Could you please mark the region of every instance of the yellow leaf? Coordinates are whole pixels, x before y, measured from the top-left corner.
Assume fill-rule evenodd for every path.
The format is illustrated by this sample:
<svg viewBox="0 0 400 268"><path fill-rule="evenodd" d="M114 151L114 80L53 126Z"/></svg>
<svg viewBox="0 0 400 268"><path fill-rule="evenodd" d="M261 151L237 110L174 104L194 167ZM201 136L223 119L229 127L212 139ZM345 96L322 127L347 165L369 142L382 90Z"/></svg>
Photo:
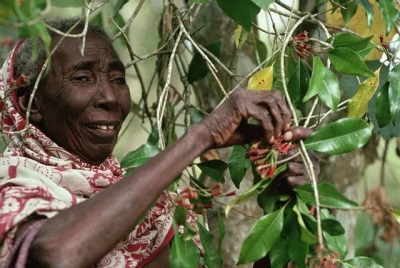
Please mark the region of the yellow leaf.
<svg viewBox="0 0 400 268"><path fill-rule="evenodd" d="M379 83L379 74L380 68L375 72L375 76L368 78L360 84L355 95L349 100L349 107L348 118L361 118L366 112L369 100L373 97L378 87Z"/></svg>
<svg viewBox="0 0 400 268"><path fill-rule="evenodd" d="M251 90L269 90L272 88L273 80L273 68L274 64L270 65L272 66L267 67L256 73L250 78L248 84L247 88Z"/></svg>
<svg viewBox="0 0 400 268"><path fill-rule="evenodd" d="M366 37L373 36L372 41L375 44L380 44L379 36L385 33L385 24L382 18L381 13L378 7L378 1L371 1L369 1L373 7L374 14L374 19L370 29L368 26L367 21L364 9L360 7L357 8L357 11L348 24L347 28L353 31L362 37ZM334 12L326 12L326 22L328 25L337 27L339 29L345 27L340 11L340 7ZM366 58L368 60L379 60L383 53L376 49L373 49ZM387 42L392 39L392 38L395 33L395 26L392 30L385 38ZM331 10L332 6L330 0L327 4L327 10ZM395 3L397 9L399 4L396 4L397 0Z"/></svg>
<svg viewBox="0 0 400 268"><path fill-rule="evenodd" d="M235 43L237 48L241 48L246 41L249 33L247 33L240 25L236 27L234 34Z"/></svg>

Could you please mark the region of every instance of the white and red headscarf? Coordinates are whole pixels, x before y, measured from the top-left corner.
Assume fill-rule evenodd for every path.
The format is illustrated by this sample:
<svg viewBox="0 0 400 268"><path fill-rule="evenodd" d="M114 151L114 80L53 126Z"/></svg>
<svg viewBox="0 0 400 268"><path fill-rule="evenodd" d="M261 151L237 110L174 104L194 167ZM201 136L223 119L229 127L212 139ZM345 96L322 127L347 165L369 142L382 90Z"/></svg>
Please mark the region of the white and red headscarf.
<svg viewBox="0 0 400 268"><path fill-rule="evenodd" d="M60 211L68 208L93 196L106 187L122 179L123 172L114 156L109 156L100 166L94 166L83 162L75 155L68 152L56 144L37 128L31 124L25 129L26 119L19 113L13 88L16 82L13 72L13 62L14 56L21 42L20 42L9 55L0 72L0 119L2 131L7 134L10 140L8 146L0 159L0 267L3 267L12 250L16 231L20 225L32 215L40 215L46 217L53 217ZM172 224L173 207L167 195L163 193L153 208L148 212L143 220L128 237L100 261L99 267L140 267L149 262L173 237Z"/></svg>

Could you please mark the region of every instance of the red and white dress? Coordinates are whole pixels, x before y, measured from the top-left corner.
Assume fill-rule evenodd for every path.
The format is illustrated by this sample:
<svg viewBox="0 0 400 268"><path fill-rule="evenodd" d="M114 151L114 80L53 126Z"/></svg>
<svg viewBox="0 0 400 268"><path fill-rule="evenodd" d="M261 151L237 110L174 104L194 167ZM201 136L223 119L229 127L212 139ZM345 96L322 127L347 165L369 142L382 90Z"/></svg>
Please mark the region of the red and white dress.
<svg viewBox="0 0 400 268"><path fill-rule="evenodd" d="M26 121L18 111L15 102L15 96L12 87L15 82L13 75L13 58L20 44L10 53L0 72L0 119L2 132L8 134L9 142L7 149L0 158L0 267L10 265L23 267L29 245L44 220L35 221L22 237L22 241L15 241L14 237L19 225L34 215L49 218L54 216L60 211L68 208L95 195L108 186L122 179L123 171L114 156L109 156L100 166L94 166L83 162L76 156L68 152L56 144L37 128L30 124L26 125ZM97 267L141 267L150 261L173 237L172 221L173 207L166 193L162 193L155 205L125 240L118 245L98 263Z"/></svg>

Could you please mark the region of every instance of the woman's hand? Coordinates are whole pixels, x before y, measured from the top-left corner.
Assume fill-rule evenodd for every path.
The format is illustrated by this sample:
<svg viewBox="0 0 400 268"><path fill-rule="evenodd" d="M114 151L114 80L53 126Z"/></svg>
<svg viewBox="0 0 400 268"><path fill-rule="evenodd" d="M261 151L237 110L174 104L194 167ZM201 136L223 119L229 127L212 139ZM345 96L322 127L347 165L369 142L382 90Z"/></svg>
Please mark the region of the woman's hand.
<svg viewBox="0 0 400 268"><path fill-rule="evenodd" d="M278 91L271 90L269 91L251 91L243 88L239 88L227 98L225 102L200 123L207 126L210 134L211 143L211 147L215 148L247 143L255 139L264 138L271 143L274 141L274 137L279 137L289 130L291 118L291 113L287 105ZM259 122L259 125L249 124L248 118L252 118Z"/></svg>
<svg viewBox="0 0 400 268"><path fill-rule="evenodd" d="M287 162L287 169L277 176L274 180L276 184L277 189L281 192L286 192L293 188L303 185L310 182L310 178L307 171L306 166L303 160L301 155L298 153L298 149L293 149L288 152L288 154L285 158L293 156L297 154L294 158ZM307 151L308 154L313 164L314 175L318 180L320 172L320 159L313 151Z"/></svg>

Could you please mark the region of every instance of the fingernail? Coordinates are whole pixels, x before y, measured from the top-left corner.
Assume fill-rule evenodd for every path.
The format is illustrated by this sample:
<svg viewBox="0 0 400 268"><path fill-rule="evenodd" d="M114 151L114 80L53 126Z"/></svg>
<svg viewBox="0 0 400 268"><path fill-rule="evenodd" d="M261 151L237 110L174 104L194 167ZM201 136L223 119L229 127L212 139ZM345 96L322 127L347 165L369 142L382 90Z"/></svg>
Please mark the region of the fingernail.
<svg viewBox="0 0 400 268"><path fill-rule="evenodd" d="M288 131L283 134L283 139L286 141L291 141L293 139L293 135L292 131Z"/></svg>
<svg viewBox="0 0 400 268"><path fill-rule="evenodd" d="M269 141L269 142L271 145L274 141L274 136L272 136Z"/></svg>

